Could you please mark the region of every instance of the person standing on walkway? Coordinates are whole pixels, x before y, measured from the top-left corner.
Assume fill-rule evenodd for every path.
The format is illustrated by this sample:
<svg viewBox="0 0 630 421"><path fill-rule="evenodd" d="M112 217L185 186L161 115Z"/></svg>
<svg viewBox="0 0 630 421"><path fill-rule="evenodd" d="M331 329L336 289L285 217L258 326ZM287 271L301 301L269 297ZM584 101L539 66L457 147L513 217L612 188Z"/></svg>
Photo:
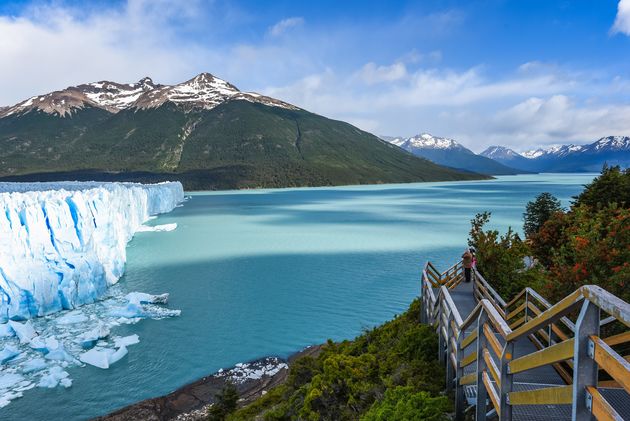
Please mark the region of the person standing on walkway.
<svg viewBox="0 0 630 421"><path fill-rule="evenodd" d="M469 249L466 249L466 250L462 256L462 261L464 269L465 278L465 282L471 282L472 267L473 255Z"/></svg>

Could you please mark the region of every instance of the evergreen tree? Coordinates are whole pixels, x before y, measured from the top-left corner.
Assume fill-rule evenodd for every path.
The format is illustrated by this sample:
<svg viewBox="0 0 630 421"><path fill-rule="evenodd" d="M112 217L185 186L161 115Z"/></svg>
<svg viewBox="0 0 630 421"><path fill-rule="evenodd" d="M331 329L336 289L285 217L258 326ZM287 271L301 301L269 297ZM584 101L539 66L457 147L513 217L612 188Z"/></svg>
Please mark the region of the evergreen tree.
<svg viewBox="0 0 630 421"><path fill-rule="evenodd" d="M584 190L576 199L574 206L577 207L581 205L585 205L593 209L604 208L615 202L619 207L630 208L630 168L623 170L617 166L609 167L605 165L602 170L602 173L589 184L585 186Z"/></svg>
<svg viewBox="0 0 630 421"><path fill-rule="evenodd" d="M239 399L239 395L237 389L232 383L228 383L216 397L216 402L208 409L208 421L224 421L228 415L234 412L237 408L237 404Z"/></svg>
<svg viewBox="0 0 630 421"><path fill-rule="evenodd" d="M537 196L535 200L527 203L525 212L523 215L524 222L523 229L527 238L534 234L537 233L544 223L550 219L552 215L563 210L560 201L547 191Z"/></svg>

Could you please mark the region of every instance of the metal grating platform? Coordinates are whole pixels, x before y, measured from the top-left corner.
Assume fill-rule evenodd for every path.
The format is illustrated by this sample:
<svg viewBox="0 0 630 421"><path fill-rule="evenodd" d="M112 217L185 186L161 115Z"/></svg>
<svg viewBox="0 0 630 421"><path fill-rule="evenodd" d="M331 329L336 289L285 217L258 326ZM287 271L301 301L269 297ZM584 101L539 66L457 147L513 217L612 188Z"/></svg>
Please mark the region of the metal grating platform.
<svg viewBox="0 0 630 421"><path fill-rule="evenodd" d="M553 367L549 365L514 375L514 391L524 391L556 386L566 384ZM523 405L521 406L513 406L513 420L532 421L571 420L571 405ZM461 316L465 320L476 305L473 293L472 283L468 284L462 282L453 290L449 292ZM621 416L625 420L630 420L630 395L623 389L599 388L602 395ZM537 349L529 339L523 338L515 342L514 358L535 352ZM465 397L469 405L476 405L477 395L476 385L469 385L464 387ZM469 374L476 370L474 363L464 368L464 374ZM476 348L472 346L463 352L467 355ZM472 330L468 330L465 334L469 334ZM493 407L489 403L489 408Z"/></svg>

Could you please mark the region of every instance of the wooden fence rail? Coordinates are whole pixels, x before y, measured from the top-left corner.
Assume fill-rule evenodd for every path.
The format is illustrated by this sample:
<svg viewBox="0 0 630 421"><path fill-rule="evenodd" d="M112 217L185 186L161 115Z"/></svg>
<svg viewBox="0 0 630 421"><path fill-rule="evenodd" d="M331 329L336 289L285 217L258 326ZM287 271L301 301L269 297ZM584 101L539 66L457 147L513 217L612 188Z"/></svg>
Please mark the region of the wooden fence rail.
<svg viewBox="0 0 630 421"><path fill-rule="evenodd" d="M625 328L630 327L630 305L601 288L593 285L582 286L553 306L532 288L525 288L509 301L505 301L478 271L474 270L473 296L478 304L464 320L450 294L464 279L461 260L442 273L429 261L423 268L421 280L421 322L433 325L439 334L439 360L446 365L447 390L455 389L456 419L463 419L465 408L464 386L475 384L477 389L476 420L485 420L491 405L500 420L512 420L512 408L521 405L572 405L572 419L578 420L595 418L599 420L622 419L602 394L600 388L602 384L616 386L630 393L630 363L612 348L630 342L630 330L605 338L600 338L600 327L614 322ZM523 391L514 391L513 375L545 366L553 366L567 385ZM513 355L515 343L524 338L531 340L538 349L515 359ZM598 381L600 372L605 373L613 380ZM475 372L465 375L465 368L475 364ZM580 313L575 323L568 317L576 312ZM600 319L600 313L609 316Z"/></svg>

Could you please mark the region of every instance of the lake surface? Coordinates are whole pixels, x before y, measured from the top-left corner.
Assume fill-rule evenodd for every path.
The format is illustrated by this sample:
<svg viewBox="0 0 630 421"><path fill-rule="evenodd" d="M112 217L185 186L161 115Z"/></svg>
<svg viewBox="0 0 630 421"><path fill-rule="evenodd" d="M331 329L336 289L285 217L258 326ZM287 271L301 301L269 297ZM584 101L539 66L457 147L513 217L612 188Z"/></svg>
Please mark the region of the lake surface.
<svg viewBox="0 0 630 421"><path fill-rule="evenodd" d="M182 316L163 320L145 320L135 325L116 327L114 335L139 334L141 343L129 348L129 355L106 371L91 366L68 369L74 384L70 389L32 389L0 411L0 419L31 420L81 420L100 415L142 399L157 396L225 367L269 355L286 357L308 345L353 337L405 310L418 293L421 267L429 259L443 269L453 263L465 248L471 219L477 212L492 211L492 226L503 229L510 225L521 230L524 205L545 190L560 198L565 206L595 175L549 174L545 175L505 176L491 181L364 186L195 193L184 205L150 223L155 224L178 223L176 231L138 233L129 245L126 273L118 284L125 290L172 294L169 307L182 310Z"/></svg>

